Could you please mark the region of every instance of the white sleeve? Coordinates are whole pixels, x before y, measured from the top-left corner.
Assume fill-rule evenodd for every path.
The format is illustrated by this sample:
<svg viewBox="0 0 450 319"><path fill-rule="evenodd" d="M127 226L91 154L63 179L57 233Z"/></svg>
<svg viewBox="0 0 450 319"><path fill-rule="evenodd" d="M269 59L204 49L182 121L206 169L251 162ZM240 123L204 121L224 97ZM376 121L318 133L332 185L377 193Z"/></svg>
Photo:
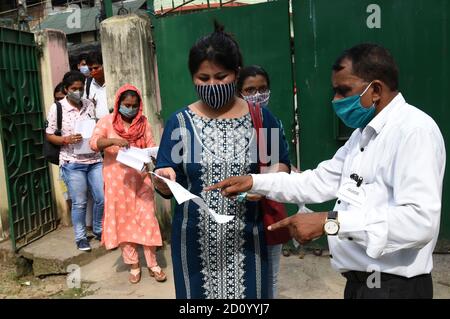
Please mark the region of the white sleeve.
<svg viewBox="0 0 450 319"><path fill-rule="evenodd" d="M366 247L367 255L373 258L377 258L385 254L408 248L421 248L428 244L437 234L439 230L443 178L445 166L445 147L441 136L432 132L421 130L416 130L401 140L398 146L397 151L389 168L388 174L392 174L393 204L383 208L375 207L368 211L359 210L343 211L338 211L338 218L340 225L339 238L343 239L352 237L354 241Z"/></svg>
<svg viewBox="0 0 450 319"><path fill-rule="evenodd" d="M344 161L347 155L350 140L338 150L332 159L322 162L315 170L308 170L298 174L279 173L261 174L252 174L253 182L253 186L250 192L264 195L269 198L281 202L303 204L319 203L334 199L335 200L341 177Z"/></svg>

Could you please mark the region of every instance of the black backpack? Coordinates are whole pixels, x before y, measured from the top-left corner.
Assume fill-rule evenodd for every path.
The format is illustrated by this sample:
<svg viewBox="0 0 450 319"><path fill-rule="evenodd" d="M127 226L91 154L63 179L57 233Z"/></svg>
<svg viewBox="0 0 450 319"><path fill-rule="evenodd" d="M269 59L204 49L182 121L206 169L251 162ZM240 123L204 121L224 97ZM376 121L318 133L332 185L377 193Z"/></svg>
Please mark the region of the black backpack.
<svg viewBox="0 0 450 319"><path fill-rule="evenodd" d="M53 144L47 140L46 136L44 134L43 152L44 158L51 163L57 165L59 165L59 161L60 145L57 145ZM54 133L54 135L61 136L62 134L62 108L61 103L57 101L56 103L57 117L57 128ZM48 126L48 122L46 120L46 127Z"/></svg>
<svg viewBox="0 0 450 319"><path fill-rule="evenodd" d="M86 81L86 99L89 99L90 91L91 84L93 79L93 77L88 77Z"/></svg>

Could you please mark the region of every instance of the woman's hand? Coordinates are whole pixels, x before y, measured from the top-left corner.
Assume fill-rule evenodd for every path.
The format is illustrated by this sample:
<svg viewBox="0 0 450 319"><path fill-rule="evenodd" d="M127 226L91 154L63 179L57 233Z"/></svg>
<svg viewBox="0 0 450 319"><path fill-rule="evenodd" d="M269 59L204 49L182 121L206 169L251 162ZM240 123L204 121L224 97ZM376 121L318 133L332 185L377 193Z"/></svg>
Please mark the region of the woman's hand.
<svg viewBox="0 0 450 319"><path fill-rule="evenodd" d="M114 145L116 146L128 148L129 146L129 142L127 140L116 138L111 138L109 139L112 147Z"/></svg>
<svg viewBox="0 0 450 319"><path fill-rule="evenodd" d="M172 193L166 183L155 175L152 175L153 179L153 183L156 189L165 195L171 195ZM176 174L172 167L169 167L165 168L155 169L154 173L160 176L168 179L172 181L176 181Z"/></svg>
<svg viewBox="0 0 450 319"><path fill-rule="evenodd" d="M75 135L64 136L63 139L63 144L65 145L72 144L76 144L82 141L82 135L80 134L73 134Z"/></svg>

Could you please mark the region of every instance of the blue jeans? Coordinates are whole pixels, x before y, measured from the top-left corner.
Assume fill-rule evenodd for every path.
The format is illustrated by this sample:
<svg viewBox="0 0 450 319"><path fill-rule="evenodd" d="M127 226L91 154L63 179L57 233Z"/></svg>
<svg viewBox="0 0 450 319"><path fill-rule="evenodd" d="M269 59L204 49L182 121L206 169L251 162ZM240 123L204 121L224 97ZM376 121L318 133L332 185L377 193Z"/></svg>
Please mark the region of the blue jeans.
<svg viewBox="0 0 450 319"><path fill-rule="evenodd" d="M277 295L277 287L278 277L280 266L280 258L282 251L282 244L277 245L267 245L268 251L268 299L275 299Z"/></svg>
<svg viewBox="0 0 450 319"><path fill-rule="evenodd" d="M93 208L93 232L100 235L102 231L102 221L104 209L104 187L102 171L103 163L90 164L68 163L61 165L61 175L67 186L72 202L72 209L71 213L75 236L76 241L87 239L86 228L86 213L88 198L88 190L91 192L94 203Z"/></svg>

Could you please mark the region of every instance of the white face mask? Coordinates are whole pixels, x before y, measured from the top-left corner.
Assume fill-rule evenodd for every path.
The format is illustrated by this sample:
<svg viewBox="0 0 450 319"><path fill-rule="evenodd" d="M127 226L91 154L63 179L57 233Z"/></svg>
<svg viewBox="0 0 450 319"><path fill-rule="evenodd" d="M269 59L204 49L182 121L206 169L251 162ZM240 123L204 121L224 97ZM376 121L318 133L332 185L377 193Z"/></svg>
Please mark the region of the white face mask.
<svg viewBox="0 0 450 319"><path fill-rule="evenodd" d="M90 72L88 66L86 65L84 65L80 67L79 71L85 75L85 76L89 75Z"/></svg>
<svg viewBox="0 0 450 319"><path fill-rule="evenodd" d="M253 95L243 96L243 99L247 101L248 102L255 104L259 104L262 107L267 107L270 97L270 91L266 91L268 92L261 93L257 92L257 93Z"/></svg>

